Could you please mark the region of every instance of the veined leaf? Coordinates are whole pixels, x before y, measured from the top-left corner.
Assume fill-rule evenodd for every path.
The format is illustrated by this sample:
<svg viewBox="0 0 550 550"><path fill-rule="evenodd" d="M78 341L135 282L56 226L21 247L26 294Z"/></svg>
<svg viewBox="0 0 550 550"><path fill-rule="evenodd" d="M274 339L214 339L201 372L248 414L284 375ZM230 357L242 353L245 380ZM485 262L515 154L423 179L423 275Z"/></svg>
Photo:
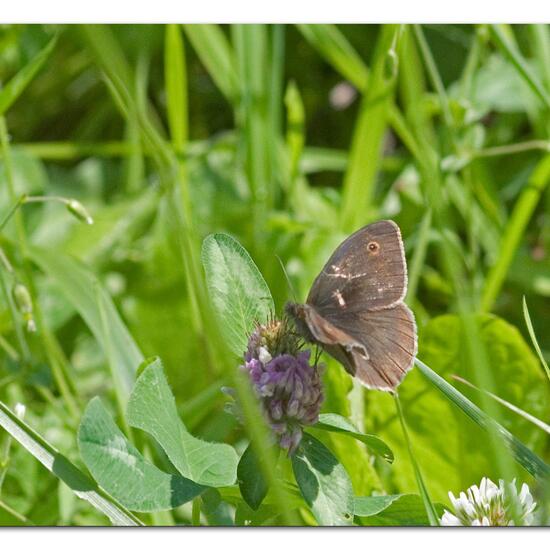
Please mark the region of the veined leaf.
<svg viewBox="0 0 550 550"><path fill-rule="evenodd" d="M430 524L421 495L411 494L396 494L394 495L388 495L365 497L355 497L355 516L360 518L360 524L365 525L395 526L404 525L409 526L416 525L421 526ZM440 518L443 513L445 508L440 504L434 504L435 510Z"/></svg>
<svg viewBox="0 0 550 550"><path fill-rule="evenodd" d="M235 483L238 458L237 453L230 445L203 441L190 434L179 417L174 398L163 371L161 361L156 357L145 366L136 383L128 404L127 418L130 425L144 430L156 439L181 475L199 484L214 487L227 486Z"/></svg>
<svg viewBox="0 0 550 550"><path fill-rule="evenodd" d="M304 498L320 525L330 526L351 525L353 518L353 490L350 478L344 468L330 450L319 441L308 434L304 434L301 444L296 454L292 458L292 466L297 483Z"/></svg>
<svg viewBox="0 0 550 550"><path fill-rule="evenodd" d="M95 508L108 517L114 525L141 525L140 521L131 514L119 503L107 495L89 478L24 422L15 415L4 403L0 402L0 426L3 428L44 466L59 479L65 483L77 496L87 501Z"/></svg>
<svg viewBox="0 0 550 550"><path fill-rule="evenodd" d="M261 471L257 458L250 443L244 452L239 461L237 472L239 486L243 499L253 510L257 510L268 492L268 485Z"/></svg>
<svg viewBox="0 0 550 550"><path fill-rule="evenodd" d="M109 493L131 510L147 512L171 509L191 500L203 492L203 487L183 477L166 473L146 461L136 448L127 440L101 402L100 398L94 398L88 405L83 415L78 434L79 448L84 462L98 483Z"/></svg>
<svg viewBox="0 0 550 550"><path fill-rule="evenodd" d="M339 433L352 437L363 443L373 452L379 455L390 463L393 462L394 458L392 451L379 437L361 432L348 420L341 415L330 413L319 415L319 422L311 427L317 429L321 429L327 431Z"/></svg>
<svg viewBox="0 0 550 550"><path fill-rule="evenodd" d="M274 303L268 287L261 274L246 250L233 238L225 234L214 234L207 237L204 241L202 251L202 260L206 275L207 283L213 305L228 345L236 355L241 356L246 349L248 337L254 329L255 323L264 323L272 317L274 310Z"/></svg>

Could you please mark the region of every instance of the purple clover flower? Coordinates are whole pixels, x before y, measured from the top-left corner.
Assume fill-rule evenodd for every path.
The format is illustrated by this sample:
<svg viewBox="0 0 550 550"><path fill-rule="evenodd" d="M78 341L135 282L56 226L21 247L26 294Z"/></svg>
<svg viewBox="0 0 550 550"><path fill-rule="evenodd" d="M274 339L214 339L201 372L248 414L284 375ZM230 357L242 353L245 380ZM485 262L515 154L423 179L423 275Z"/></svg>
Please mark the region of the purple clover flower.
<svg viewBox="0 0 550 550"><path fill-rule="evenodd" d="M310 351L300 351L297 338L289 331L285 322L273 321L265 325L259 325L249 338L248 349L244 357L245 363L242 367L248 374L259 399L268 422L279 443L280 447L287 450L290 456L299 446L303 433L303 426L315 424L318 420L319 411L324 398L320 372L323 367L310 365Z"/></svg>

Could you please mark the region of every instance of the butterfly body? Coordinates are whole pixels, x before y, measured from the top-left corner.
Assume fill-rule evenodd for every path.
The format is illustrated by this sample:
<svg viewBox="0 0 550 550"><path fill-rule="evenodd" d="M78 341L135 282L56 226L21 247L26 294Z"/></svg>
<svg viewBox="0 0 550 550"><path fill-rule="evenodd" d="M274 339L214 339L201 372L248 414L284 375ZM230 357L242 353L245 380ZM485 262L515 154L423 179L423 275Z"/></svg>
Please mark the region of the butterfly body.
<svg viewBox="0 0 550 550"><path fill-rule="evenodd" d="M394 222L384 220L365 226L349 237L336 249L313 284L305 304L288 303L285 310L294 320L297 329L307 341L317 343L328 353L341 362L349 373L359 378L367 387L393 392L412 366L417 347L416 326L412 312L403 302L407 286L406 262L399 228Z"/></svg>

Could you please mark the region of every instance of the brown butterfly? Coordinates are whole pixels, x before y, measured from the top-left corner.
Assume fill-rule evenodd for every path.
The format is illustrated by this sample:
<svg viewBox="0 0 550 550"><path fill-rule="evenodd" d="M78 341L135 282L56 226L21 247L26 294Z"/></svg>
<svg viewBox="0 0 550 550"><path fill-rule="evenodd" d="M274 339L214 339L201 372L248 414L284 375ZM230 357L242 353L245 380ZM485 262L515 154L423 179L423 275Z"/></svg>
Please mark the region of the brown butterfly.
<svg viewBox="0 0 550 550"><path fill-rule="evenodd" d="M307 340L318 344L344 366L349 373L356 377L367 387L393 392L413 364L417 349L416 325L412 312L403 302L407 288L407 274L406 261L399 227L392 221L385 220L370 224L357 231L340 244L315 280L309 293L306 304L287 303L286 311L293 319L300 334Z"/></svg>

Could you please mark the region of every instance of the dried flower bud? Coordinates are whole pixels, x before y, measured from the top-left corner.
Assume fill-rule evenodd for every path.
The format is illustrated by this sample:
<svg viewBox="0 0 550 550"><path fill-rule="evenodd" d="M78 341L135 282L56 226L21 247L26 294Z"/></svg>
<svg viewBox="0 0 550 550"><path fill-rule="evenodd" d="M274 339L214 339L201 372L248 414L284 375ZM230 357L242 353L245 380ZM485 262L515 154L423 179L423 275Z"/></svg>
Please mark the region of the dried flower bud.
<svg viewBox="0 0 550 550"><path fill-rule="evenodd" d="M259 325L250 337L243 368L248 374L262 405L263 410L269 424L281 447L292 454L299 445L303 433L302 426L315 424L318 420L319 411L324 398L319 366L309 365L310 351L300 351L299 339L288 328L285 321L273 321L265 325Z"/></svg>
<svg viewBox="0 0 550 550"><path fill-rule="evenodd" d="M533 512L536 506L530 493L528 485L524 483L519 494L516 487L515 478L510 484L501 479L498 486L488 478L483 478L479 486L474 485L467 489L467 493L461 492L458 498L449 492L454 514L446 510L441 519L441 525L448 526L510 526L517 525L526 526L534 524L535 516Z"/></svg>
<svg viewBox="0 0 550 550"><path fill-rule="evenodd" d="M83 205L78 201L74 199L68 199L66 202L66 206L69 212L81 221L90 225L93 224L93 219Z"/></svg>

